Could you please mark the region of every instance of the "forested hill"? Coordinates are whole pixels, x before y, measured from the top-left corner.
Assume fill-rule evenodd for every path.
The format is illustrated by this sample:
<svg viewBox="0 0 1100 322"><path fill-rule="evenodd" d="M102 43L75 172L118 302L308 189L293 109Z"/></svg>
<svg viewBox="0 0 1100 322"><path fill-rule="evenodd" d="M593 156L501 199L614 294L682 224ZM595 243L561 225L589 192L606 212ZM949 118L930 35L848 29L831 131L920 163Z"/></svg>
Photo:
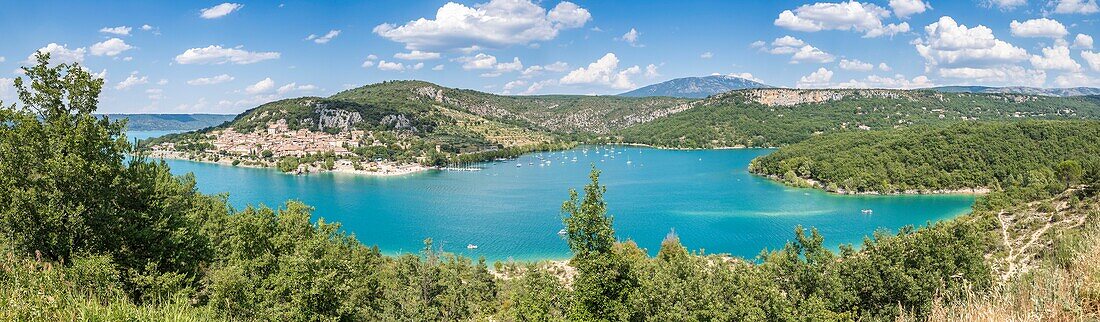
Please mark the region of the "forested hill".
<svg viewBox="0 0 1100 322"><path fill-rule="evenodd" d="M788 89L751 89L726 93L696 102L694 108L646 123L627 128L617 133L622 141L668 147L703 148L742 146L753 147L777 147L802 141L815 135L827 133L897 128L923 124L942 124L962 121L985 120L1066 119L1100 119L1100 101L1095 97L1055 97L1007 94L942 93L929 91L862 89L834 89L812 90Z"/></svg>
<svg viewBox="0 0 1100 322"><path fill-rule="evenodd" d="M680 78L650 85L620 94L618 96L635 97L660 96L692 98L702 98L734 90L756 88L766 88L773 87L762 83L740 77L721 75L715 75L713 76Z"/></svg>
<svg viewBox="0 0 1100 322"><path fill-rule="evenodd" d="M753 161L749 169L755 173L772 176L793 185L813 185L833 192L926 192L940 190L981 189L996 190L1011 186L1046 186L1057 183L1054 188L1059 191L1067 187L1060 184L1075 172L1100 169L1100 121L1026 121L1022 122L964 122L943 126L922 126L896 130L847 132L816 137L785 147Z"/></svg>
<svg viewBox="0 0 1100 322"><path fill-rule="evenodd" d="M112 119L127 119L127 126L130 131L166 130L191 131L219 125L233 119L236 115L214 114L104 114L101 116L106 116Z"/></svg>

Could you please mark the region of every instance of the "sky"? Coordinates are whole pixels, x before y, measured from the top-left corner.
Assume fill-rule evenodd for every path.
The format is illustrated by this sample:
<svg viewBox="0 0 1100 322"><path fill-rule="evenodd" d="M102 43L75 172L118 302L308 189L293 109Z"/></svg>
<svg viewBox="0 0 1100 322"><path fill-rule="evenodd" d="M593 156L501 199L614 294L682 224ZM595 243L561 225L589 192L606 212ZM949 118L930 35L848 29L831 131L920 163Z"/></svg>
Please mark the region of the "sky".
<svg viewBox="0 0 1100 322"><path fill-rule="evenodd" d="M417 79L447 86L510 95L565 94L615 94L674 78L713 75L732 75L783 87L814 88L918 88L948 85L1063 87L1100 86L1100 50L1091 37L1100 37L1098 0L892 0L833 2L823 1L589 1L583 0L377 1L1 1L0 100L11 103L16 95L12 84L35 51L50 52L55 63L78 63L105 80L99 111L106 113L236 113L281 98L331 95L343 90L388 80Z"/></svg>

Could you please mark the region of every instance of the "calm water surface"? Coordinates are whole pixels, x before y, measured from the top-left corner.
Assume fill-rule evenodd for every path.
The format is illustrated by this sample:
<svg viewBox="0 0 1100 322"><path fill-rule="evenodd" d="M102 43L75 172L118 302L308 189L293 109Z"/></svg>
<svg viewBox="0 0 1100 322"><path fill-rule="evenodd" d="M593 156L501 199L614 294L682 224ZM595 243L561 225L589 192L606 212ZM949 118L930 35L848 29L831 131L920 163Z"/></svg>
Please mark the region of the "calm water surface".
<svg viewBox="0 0 1100 322"><path fill-rule="evenodd" d="M946 219L969 211L973 196L837 196L811 189L790 188L747 173L747 164L755 157L771 153L771 149L678 151L619 146L610 151L609 147L588 147L587 155L580 149L555 153L530 154L512 161L483 164L481 172L433 171L398 177L375 177L341 174L286 175L273 170L244 168L174 160L168 160L174 174L194 173L202 193L228 193L235 209L257 204L280 207L287 199L300 200L316 208L314 215L339 223L366 245L377 245L386 253L417 252L425 238L431 237L447 251L494 260L522 260L568 258L568 246L557 233L562 227L560 209L570 187L581 190L593 163L602 171L601 182L607 186L606 199L619 239L631 239L654 254L665 235L673 228L688 248L753 258L764 248L778 248L792 238L795 226L817 227L831 247L844 243L859 243L864 236L880 229L891 229ZM871 216L862 214L861 209L873 209ZM540 156L552 163L540 166ZM478 249L468 250L466 244L476 244Z"/></svg>

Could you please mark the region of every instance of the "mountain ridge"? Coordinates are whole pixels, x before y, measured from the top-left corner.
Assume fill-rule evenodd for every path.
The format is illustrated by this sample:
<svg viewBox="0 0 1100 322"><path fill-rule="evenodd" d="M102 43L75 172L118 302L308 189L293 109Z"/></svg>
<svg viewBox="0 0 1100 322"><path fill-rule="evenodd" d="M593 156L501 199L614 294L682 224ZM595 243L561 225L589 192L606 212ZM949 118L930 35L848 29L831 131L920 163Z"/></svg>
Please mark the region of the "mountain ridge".
<svg viewBox="0 0 1100 322"><path fill-rule="evenodd" d="M712 76L678 78L646 86L616 95L627 97L640 97L661 96L685 98L703 98L714 95L735 90L757 88L772 88L772 86L755 81L740 77L725 75L710 75Z"/></svg>

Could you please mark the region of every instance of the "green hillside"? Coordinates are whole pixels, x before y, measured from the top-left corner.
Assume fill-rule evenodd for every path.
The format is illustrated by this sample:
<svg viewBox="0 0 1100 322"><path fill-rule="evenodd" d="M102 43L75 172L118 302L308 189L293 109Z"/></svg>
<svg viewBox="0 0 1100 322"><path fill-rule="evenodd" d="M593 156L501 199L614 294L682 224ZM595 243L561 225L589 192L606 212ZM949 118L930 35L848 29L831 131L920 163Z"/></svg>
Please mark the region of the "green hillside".
<svg viewBox="0 0 1100 322"><path fill-rule="evenodd" d="M829 191L850 192L886 192L946 190L981 188L996 190L1010 186L1027 186L1042 187L1054 185L1054 190L1064 190L1068 167L1100 170L1100 121L1027 121L1023 122L972 122L956 123L946 126L922 126L896 130L847 132L816 137L785 147L753 161L749 169L756 173L772 176L786 182L798 185L808 184L807 178ZM1077 166L1060 163L1067 161Z"/></svg>
<svg viewBox="0 0 1100 322"><path fill-rule="evenodd" d="M927 91L879 90L814 90L762 89L732 92L702 101L695 108L647 123L634 126L618 132L622 141L668 147L703 148L740 146L757 147L774 147L800 142L816 134L902 127L924 124L939 124L969 120L1068 119L1100 118L1100 105L1094 96L1069 98L1001 94L939 93Z"/></svg>

